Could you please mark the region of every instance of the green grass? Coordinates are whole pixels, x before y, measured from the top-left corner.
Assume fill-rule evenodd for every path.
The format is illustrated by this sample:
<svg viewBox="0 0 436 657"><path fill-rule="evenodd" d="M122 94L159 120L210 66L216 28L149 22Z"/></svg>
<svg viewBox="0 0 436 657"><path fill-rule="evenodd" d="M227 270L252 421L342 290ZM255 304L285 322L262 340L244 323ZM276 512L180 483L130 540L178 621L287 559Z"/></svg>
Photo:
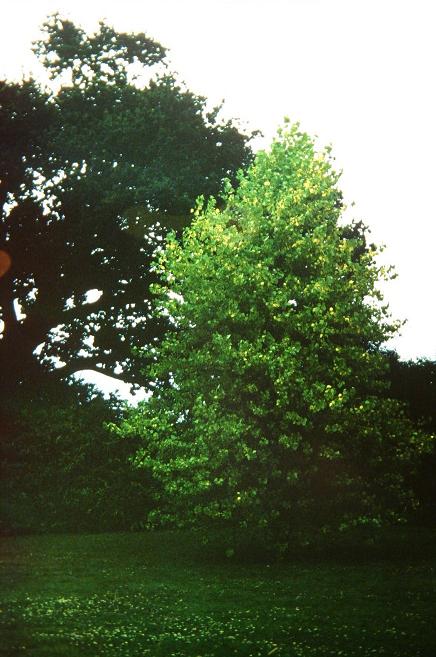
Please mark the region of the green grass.
<svg viewBox="0 0 436 657"><path fill-rule="evenodd" d="M350 546L325 554L296 554L287 564L232 563L205 549L192 534L164 533L10 537L2 539L1 572L0 656L5 657L24 655L35 657L231 657L292 657L332 656L357 657L380 655L388 657L436 657L435 557L432 548L436 541L436 532L397 530L381 550L376 546Z"/></svg>

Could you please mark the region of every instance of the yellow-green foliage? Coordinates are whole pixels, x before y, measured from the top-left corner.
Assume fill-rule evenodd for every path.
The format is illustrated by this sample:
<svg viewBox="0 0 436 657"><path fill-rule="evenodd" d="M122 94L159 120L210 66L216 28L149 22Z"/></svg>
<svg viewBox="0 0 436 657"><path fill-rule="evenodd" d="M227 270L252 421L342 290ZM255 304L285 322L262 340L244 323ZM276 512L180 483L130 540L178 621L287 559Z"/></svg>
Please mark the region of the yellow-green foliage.
<svg viewBox="0 0 436 657"><path fill-rule="evenodd" d="M359 224L344 225L339 222L343 205L328 150L318 151L313 140L294 126L281 132L269 151L260 153L236 191L228 187L223 211L213 202L198 205L192 226L184 231L182 243L171 234L155 265L161 281L155 288L155 315L170 316L172 326L161 345L144 352L153 362L147 374L154 383L150 399L132 412L120 431L143 437L144 447L137 455L137 464L149 470L160 484L157 510L150 515L150 522L184 524L222 520L270 530L284 542L290 530L302 523L318 524L378 520L387 512L401 512L411 501L402 480L426 442L405 417L401 404L388 399L384 388L384 358L379 346L398 329L376 289L377 282L391 274L376 264L376 248L366 242L364 228Z"/></svg>

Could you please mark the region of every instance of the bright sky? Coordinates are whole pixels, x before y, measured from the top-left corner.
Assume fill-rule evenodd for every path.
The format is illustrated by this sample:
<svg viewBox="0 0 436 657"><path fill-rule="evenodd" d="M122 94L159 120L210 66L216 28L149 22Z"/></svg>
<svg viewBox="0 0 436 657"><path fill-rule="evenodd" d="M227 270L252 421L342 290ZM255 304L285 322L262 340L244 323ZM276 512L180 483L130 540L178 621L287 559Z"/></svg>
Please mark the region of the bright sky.
<svg viewBox="0 0 436 657"><path fill-rule="evenodd" d="M244 126L261 129L265 137L258 145L267 146L285 116L300 121L304 129L319 136L320 143L332 143L338 167L343 170L342 187L347 203L356 202L350 214L370 226L373 241L387 245L383 260L395 266L399 277L383 289L395 317L409 320L393 345L403 358L436 357L436 308L434 287L436 279L436 206L435 202L436 96L434 91L436 6L433 0L127 0L75 0L17 0L0 4L0 74L16 77L33 66L29 47L45 17L56 10L91 30L102 17L121 31L143 31L169 48L171 67L192 91L206 96L213 105L225 98L225 115L239 118Z"/></svg>

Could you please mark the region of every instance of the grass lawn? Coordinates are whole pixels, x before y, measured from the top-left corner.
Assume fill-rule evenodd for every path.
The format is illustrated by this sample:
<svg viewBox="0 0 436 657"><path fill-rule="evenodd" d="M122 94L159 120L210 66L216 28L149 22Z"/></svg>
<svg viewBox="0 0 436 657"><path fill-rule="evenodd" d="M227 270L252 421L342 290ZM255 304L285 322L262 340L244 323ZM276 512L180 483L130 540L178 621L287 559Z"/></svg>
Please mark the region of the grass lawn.
<svg viewBox="0 0 436 657"><path fill-rule="evenodd" d="M402 529L392 533L388 547L381 550L377 546L357 547L318 556L297 554L292 560L278 564L237 564L218 558L199 544L193 534L165 533L82 535L54 535L1 538L1 575L0 656L5 657L24 655L35 657L144 657L242 657L341 656L436 657L435 532Z"/></svg>

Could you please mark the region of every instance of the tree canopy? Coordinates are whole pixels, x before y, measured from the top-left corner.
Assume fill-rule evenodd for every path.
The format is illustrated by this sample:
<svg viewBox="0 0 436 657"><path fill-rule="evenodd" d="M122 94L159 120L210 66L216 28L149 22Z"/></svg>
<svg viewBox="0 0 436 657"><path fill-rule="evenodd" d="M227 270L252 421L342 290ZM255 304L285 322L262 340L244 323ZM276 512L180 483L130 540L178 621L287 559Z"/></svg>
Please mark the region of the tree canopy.
<svg viewBox="0 0 436 657"><path fill-rule="evenodd" d="M165 70L165 48L143 34L121 34L102 23L95 34L88 35L76 25L55 15L46 22L44 38L35 44L35 52L54 81L56 90L45 90L34 80L0 83L0 208L0 249L11 264L0 279L0 359L7 374L6 386L49 371L64 378L80 369L92 369L133 382L138 379L132 356L132 347L160 338L164 322L150 317L148 285L156 279L149 266L153 252L169 226L179 228L190 223L190 210L199 194L218 195L224 178L235 180L237 170L251 160L248 135L242 133L234 122L219 119L219 107L208 112L206 99L190 92ZM146 78L146 83L135 81L135 74Z"/></svg>
<svg viewBox="0 0 436 657"><path fill-rule="evenodd" d="M375 245L368 245L362 225L341 223L343 204L328 149L319 151L311 138L293 126L282 131L268 152L260 152L235 191L229 184L223 209L212 201L198 205L192 226L184 230L182 243L172 233L154 265L160 281L154 287L153 317L170 319L170 327L161 344L143 348L144 361L151 362L144 381L150 380L150 398L133 409L121 428L121 434L142 437L143 447L136 456L137 465L151 473L157 483L157 509L150 515L150 523L187 525L229 522L267 532L283 545L295 526L379 521L384 514L402 514L413 501L403 483L416 455L428 445L427 438L412 426L399 402L388 398L384 387L386 360L380 347L397 329L376 285L381 278L389 278L391 272L377 265Z"/></svg>

